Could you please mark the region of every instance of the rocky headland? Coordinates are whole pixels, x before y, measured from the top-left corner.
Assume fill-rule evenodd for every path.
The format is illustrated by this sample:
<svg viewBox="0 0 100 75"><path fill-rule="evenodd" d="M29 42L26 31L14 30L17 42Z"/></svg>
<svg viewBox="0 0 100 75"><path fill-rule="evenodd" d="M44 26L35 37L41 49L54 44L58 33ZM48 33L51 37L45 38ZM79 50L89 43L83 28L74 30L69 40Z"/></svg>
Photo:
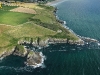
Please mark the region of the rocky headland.
<svg viewBox="0 0 100 75"><path fill-rule="evenodd" d="M44 61L44 57L42 53L42 52L33 51L33 50L27 48L24 44L22 45L23 44L18 44L17 47L16 45L14 49L13 47L13 49L8 51L8 50L1 53L0 54L0 58L2 59L10 55L20 56L21 57L25 57L26 59L25 64L28 66L33 66L34 68L42 66L42 65Z"/></svg>
<svg viewBox="0 0 100 75"><path fill-rule="evenodd" d="M45 59L45 56L38 50L45 47L46 47L50 44L65 43L79 45L81 45L93 43L98 43L100 42L94 39L82 37L79 36L72 31L65 25L67 23L64 21L58 19L60 18L57 18L56 11L59 9L43 5L37 5L39 6L34 5L39 8L41 7L43 9L37 9L38 13L39 14L34 15L34 18L29 18L29 22L19 26L14 26L8 25L10 26L5 25L1 25L1 29L2 31L1 34L3 35L1 39L0 37L0 41L3 40L3 42L5 41L3 48L5 49L1 49L2 47L1 45L0 50L0 57L1 59L10 55L20 56L21 57L25 57L26 59L25 64L28 66L40 67L43 63ZM5 8L10 8L12 6L5 6L3 10L5 9L6 11L5 11L0 10L1 11L5 13L5 12L9 12L6 9ZM41 18L44 17L46 18L44 22L43 18ZM7 46L8 49L4 48ZM10 46L14 46L13 47L9 48ZM3 28L5 30L2 30ZM14 11L13 13L15 14ZM13 22L12 20L11 23ZM42 17L40 16L42 15ZM8 45L5 45L6 44Z"/></svg>

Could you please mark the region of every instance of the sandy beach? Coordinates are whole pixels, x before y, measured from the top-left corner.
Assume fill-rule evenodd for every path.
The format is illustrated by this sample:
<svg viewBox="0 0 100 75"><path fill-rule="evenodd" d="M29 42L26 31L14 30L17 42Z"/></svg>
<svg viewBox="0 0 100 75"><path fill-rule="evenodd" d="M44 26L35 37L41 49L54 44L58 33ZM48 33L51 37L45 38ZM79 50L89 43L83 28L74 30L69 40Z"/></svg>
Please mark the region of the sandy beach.
<svg viewBox="0 0 100 75"><path fill-rule="evenodd" d="M54 0L56 1L48 2L46 5L54 6L66 1L68 0Z"/></svg>

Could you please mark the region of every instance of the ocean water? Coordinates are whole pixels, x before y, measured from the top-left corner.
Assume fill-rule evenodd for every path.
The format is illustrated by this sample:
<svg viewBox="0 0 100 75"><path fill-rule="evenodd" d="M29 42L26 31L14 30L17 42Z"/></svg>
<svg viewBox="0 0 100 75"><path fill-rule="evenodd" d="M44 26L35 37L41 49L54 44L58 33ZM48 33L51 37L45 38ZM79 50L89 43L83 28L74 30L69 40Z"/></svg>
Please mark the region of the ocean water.
<svg viewBox="0 0 100 75"><path fill-rule="evenodd" d="M72 29L75 33L81 36L89 37L94 38L99 40L100 38L100 32L99 34L100 26L100 1L98 0L69 0L67 1L66 1L61 4L60 4L57 6L59 10L57 13L57 15L58 15L60 19L65 20L67 22L67 26Z"/></svg>
<svg viewBox="0 0 100 75"><path fill-rule="evenodd" d="M24 64L25 59L20 57L11 55L12 56L7 57L1 61L0 62L0 75L100 75L100 48L97 47L99 46L91 45L93 46L92 48L88 48L88 46L81 46L65 44L56 44L52 45L49 45L51 46L41 49L40 52L41 50L46 57L46 59L44 62L44 67L35 68L26 66ZM98 40L99 42L100 40L100 5L100 1L98 0L66 0L66 1L61 3L55 6L58 7L57 16L58 14L59 19L66 21L67 24L65 24L77 34L81 36L93 38Z"/></svg>

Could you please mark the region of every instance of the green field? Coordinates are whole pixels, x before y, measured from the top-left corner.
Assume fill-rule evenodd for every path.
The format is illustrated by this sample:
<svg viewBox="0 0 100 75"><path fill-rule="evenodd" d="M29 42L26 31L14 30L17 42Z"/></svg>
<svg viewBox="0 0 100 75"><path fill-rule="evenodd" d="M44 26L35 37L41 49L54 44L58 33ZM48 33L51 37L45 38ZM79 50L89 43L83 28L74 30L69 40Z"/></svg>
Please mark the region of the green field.
<svg viewBox="0 0 100 75"><path fill-rule="evenodd" d="M14 25L17 25L22 24L28 21L29 18L34 16L35 15L22 13L8 11L4 11L0 10L0 24Z"/></svg>
<svg viewBox="0 0 100 75"><path fill-rule="evenodd" d="M17 7L18 6L8 6L2 5L2 8L0 10L8 11Z"/></svg>
<svg viewBox="0 0 100 75"><path fill-rule="evenodd" d="M44 40L45 38L45 40L49 38L54 38L67 39L76 40L78 39L75 35L71 33L66 29L58 22L57 22L55 17L53 13L54 8L52 7L41 5L39 5L37 6L43 9L38 9L34 8L34 10L35 10L37 14L28 14L16 12L12 12L8 10L12 9L17 7L13 6L15 7L9 6L4 6L4 8L0 9L0 49L1 49L0 51L3 51L1 50L7 48L7 50L10 46L10 48L17 45L18 41L22 39L29 38L33 38L33 39L35 42L38 37L42 40L42 39ZM60 30L61 32L59 33L58 31Z"/></svg>
<svg viewBox="0 0 100 75"><path fill-rule="evenodd" d="M66 39L77 40L78 39L74 34L69 32L70 31L66 29L57 21L55 16L54 15L53 11L55 10L54 7L50 6L41 5L37 5L44 9L40 10L36 10L38 13L38 15L36 15L32 18L30 20L37 24L38 25L39 25L52 30L57 32L58 33L52 36L49 37L56 38L64 39L68 38ZM59 30L63 32L59 33L58 32Z"/></svg>

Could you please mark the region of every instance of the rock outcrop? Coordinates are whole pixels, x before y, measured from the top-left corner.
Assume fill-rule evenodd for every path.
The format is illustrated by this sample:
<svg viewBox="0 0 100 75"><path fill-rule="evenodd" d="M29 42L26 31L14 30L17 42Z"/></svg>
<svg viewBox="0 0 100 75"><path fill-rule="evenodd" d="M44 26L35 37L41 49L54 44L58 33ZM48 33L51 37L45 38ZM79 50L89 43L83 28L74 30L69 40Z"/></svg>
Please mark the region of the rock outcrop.
<svg viewBox="0 0 100 75"><path fill-rule="evenodd" d="M13 53L14 49L9 50L7 49L8 50L3 50L0 54L0 58L2 59L7 56L11 55Z"/></svg>
<svg viewBox="0 0 100 75"><path fill-rule="evenodd" d="M42 58L39 53L40 52L36 52L30 51L27 57L27 59L26 64L30 66L31 65L36 65L41 63L43 61L41 60Z"/></svg>
<svg viewBox="0 0 100 75"><path fill-rule="evenodd" d="M42 55L41 57L40 52L35 52L32 50L26 48L22 45L17 45L15 48L14 52L11 54L23 57L27 57L26 58L25 64L29 66L36 66L36 65L41 63L42 61Z"/></svg>
<svg viewBox="0 0 100 75"><path fill-rule="evenodd" d="M41 57L40 52L35 52L24 47L24 45L17 45L14 49L10 50L6 50L1 53L0 52L0 57L1 59L10 55L14 55L22 57L25 57L26 59L25 64L29 66L35 66L35 68L38 64L42 63L42 55ZM41 66L41 65L40 64L40 66Z"/></svg>
<svg viewBox="0 0 100 75"><path fill-rule="evenodd" d="M23 57L25 57L28 53L27 49L23 48L25 47L21 45L17 45L15 48L14 52L11 54L16 55Z"/></svg>

